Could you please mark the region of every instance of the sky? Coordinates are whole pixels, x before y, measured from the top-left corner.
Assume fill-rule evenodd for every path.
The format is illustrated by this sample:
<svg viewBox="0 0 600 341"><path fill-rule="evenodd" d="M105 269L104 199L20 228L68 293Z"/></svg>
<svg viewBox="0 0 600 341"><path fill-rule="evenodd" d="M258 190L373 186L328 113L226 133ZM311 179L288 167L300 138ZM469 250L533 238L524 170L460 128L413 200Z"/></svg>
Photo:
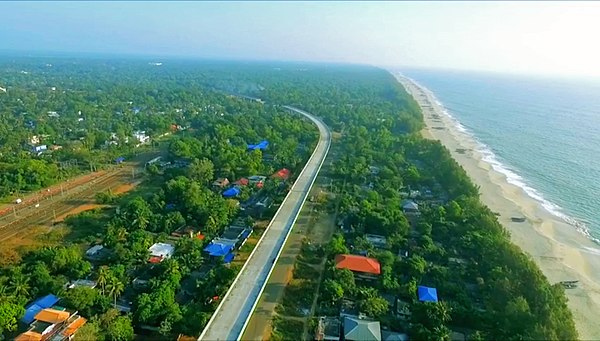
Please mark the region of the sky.
<svg viewBox="0 0 600 341"><path fill-rule="evenodd" d="M201 2L0 2L0 50L104 53L191 57L217 59L317 61L370 64L389 67L399 66L428 67L548 75L567 75L600 77L600 45L598 41L600 26L600 2Z"/></svg>

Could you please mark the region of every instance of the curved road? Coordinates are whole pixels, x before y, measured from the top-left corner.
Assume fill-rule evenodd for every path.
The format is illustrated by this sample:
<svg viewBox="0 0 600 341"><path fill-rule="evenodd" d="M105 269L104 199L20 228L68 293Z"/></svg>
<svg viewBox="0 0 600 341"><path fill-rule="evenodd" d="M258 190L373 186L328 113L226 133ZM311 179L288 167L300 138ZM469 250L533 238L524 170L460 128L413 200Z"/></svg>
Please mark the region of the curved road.
<svg viewBox="0 0 600 341"><path fill-rule="evenodd" d="M241 336L244 329L260 297L275 264L273 260L278 258L315 180L328 153L331 142L331 134L329 129L321 120L306 112L290 106L283 106L288 110L305 116L317 125L320 133L319 141L313 153L290 190L251 254L214 313L200 336L198 340L238 340Z"/></svg>

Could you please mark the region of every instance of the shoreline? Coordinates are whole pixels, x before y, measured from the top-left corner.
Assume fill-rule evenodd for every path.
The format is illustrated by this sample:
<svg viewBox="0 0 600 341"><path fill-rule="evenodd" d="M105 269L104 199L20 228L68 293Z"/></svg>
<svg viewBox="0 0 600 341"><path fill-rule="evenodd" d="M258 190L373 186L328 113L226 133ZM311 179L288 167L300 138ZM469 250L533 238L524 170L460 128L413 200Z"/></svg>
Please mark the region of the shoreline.
<svg viewBox="0 0 600 341"><path fill-rule="evenodd" d="M450 152L452 156L464 169L473 182L480 187L480 200L493 211L499 213L498 220L511 233L511 241L517 245L535 261L551 284L569 280L579 280L578 288L564 290L570 307L581 340L600 339L600 325L596 323L596 318L600 313L600 249L597 244L578 231L576 227L569 224L543 207L541 203L530 196L524 189L509 182L506 175L497 171L480 150L481 144L466 132L460 129L456 122L436 100L433 93L396 72L391 72L396 79L417 102L421 108L426 126L422 133L423 137L440 141ZM513 222L510 217L526 217L526 222Z"/></svg>

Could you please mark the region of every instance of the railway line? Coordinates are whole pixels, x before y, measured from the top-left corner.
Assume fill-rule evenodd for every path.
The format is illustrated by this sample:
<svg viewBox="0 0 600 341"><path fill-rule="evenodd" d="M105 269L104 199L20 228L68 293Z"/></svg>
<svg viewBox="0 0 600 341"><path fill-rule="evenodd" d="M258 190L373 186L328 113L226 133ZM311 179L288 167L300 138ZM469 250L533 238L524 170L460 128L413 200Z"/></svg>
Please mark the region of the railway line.
<svg viewBox="0 0 600 341"><path fill-rule="evenodd" d="M31 206L25 214L6 216L0 219L0 242L8 239L34 226L52 225L56 217L66 214L81 205L93 200L96 193L104 191L112 187L126 183L128 178L127 173L122 171L118 171L113 173L109 173L102 177L94 180L89 183L76 188L63 195L55 196L39 202L39 207Z"/></svg>
<svg viewBox="0 0 600 341"><path fill-rule="evenodd" d="M124 164L118 169L98 174L102 175L89 177L87 182L79 180L76 185L69 185L67 189L55 185L48 195L38 197L37 201L29 203L29 205L22 207L18 210L13 210L0 216L0 241L6 240L28 230L30 228L36 226L51 226L56 218L64 215L82 205L92 203L96 193L105 191L118 186L132 182L134 174L142 169L146 159L156 156L156 153L146 153L137 157L137 162Z"/></svg>

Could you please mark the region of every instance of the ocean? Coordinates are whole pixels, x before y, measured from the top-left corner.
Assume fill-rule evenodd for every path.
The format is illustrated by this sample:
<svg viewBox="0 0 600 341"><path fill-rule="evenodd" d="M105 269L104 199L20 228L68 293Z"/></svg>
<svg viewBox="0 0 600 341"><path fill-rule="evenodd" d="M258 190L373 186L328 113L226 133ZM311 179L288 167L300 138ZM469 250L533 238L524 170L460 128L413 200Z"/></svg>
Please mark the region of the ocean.
<svg viewBox="0 0 600 341"><path fill-rule="evenodd" d="M480 150L494 169L506 175L509 182L523 188L530 196L538 201L550 212L566 221L593 240L600 243L600 82L581 80L571 80L440 70L400 70L405 75L431 91L460 128L480 143Z"/></svg>

